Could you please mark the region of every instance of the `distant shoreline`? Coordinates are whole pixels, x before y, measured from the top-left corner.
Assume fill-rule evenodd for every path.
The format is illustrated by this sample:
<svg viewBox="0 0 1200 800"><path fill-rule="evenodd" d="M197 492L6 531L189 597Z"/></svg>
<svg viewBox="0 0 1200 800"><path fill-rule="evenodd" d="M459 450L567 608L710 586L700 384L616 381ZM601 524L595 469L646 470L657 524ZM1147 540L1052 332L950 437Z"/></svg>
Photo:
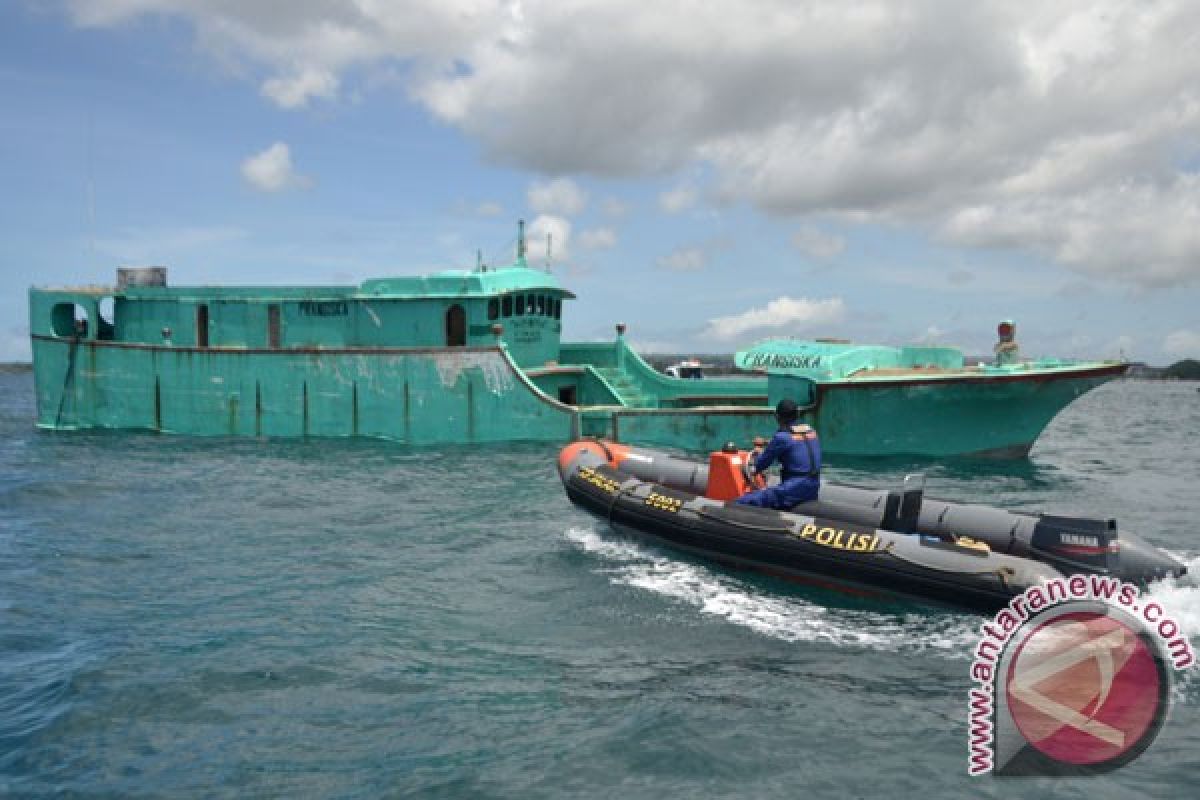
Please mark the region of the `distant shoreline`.
<svg viewBox="0 0 1200 800"><path fill-rule="evenodd" d="M1180 380L1191 381L1200 380L1200 363L1192 359L1185 359L1164 367L1153 367L1143 364L1133 364L1129 372L1129 377L1153 380Z"/></svg>

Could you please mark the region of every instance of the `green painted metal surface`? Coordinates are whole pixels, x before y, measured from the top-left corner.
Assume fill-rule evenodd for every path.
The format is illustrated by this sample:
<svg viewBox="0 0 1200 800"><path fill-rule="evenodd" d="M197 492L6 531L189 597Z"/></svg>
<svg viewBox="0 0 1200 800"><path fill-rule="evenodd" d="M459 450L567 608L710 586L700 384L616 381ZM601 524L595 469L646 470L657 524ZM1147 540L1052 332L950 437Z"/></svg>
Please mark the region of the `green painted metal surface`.
<svg viewBox="0 0 1200 800"><path fill-rule="evenodd" d="M34 340L39 426L58 429L89 427L129 428L202 435L310 436L374 436L417 444L522 440L566 441L578 433L577 412L534 390L501 348L475 348L373 352L247 352L168 348L143 349L88 342Z"/></svg>
<svg viewBox="0 0 1200 800"><path fill-rule="evenodd" d="M963 367L963 358L960 349L947 347L893 347L813 340L776 339L760 342L747 350L736 353L735 362L740 368L750 370L765 370L773 374L801 375L816 381L836 381L868 370L920 368L954 369Z"/></svg>
<svg viewBox="0 0 1200 800"><path fill-rule="evenodd" d="M532 440L563 441L579 433L579 411L534 387L518 364L541 364L558 357L562 299L573 297L550 275L520 265L500 270L372 281L360 287L189 287L143 286L29 291L39 426L58 429L86 427L134 428L203 435L324 436L380 436L413 443Z"/></svg>
<svg viewBox="0 0 1200 800"><path fill-rule="evenodd" d="M106 427L205 435L312 436L372 436L419 444L521 440L562 442L582 434L702 452L732 441L742 445L774 428L771 407L784 395L801 403L829 453L942 455L986 451L1002 455L1022 455L1057 412L1079 394L1123 372L1123 365L1044 363L967 368L954 348L884 348L843 343L778 341L738 354L739 364L768 374L688 381L654 371L619 335L611 342L561 343L562 300L574 297L549 274L518 264L507 268L375 280L358 287L93 287L29 291L38 416L37 425L51 429Z"/></svg>
<svg viewBox="0 0 1200 800"><path fill-rule="evenodd" d="M851 455L906 454L926 456L977 454L1012 457L1025 455L1051 420L1076 397L1120 374L1123 368L1103 370L1069 368L1028 380L951 380L916 382L882 381L856 385L841 383L817 385L817 402L803 417L820 432L826 452ZM772 397L789 395L785 384L772 378Z"/></svg>

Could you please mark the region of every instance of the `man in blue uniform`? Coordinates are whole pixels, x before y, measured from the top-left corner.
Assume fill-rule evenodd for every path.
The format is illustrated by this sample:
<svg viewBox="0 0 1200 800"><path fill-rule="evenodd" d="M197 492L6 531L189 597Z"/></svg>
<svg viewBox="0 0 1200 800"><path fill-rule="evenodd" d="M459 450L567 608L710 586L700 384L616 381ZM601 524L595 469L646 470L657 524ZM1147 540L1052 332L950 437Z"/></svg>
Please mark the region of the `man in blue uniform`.
<svg viewBox="0 0 1200 800"><path fill-rule="evenodd" d="M754 473L763 473L778 459L781 467L781 481L778 485L747 493L736 500L737 504L787 510L802 502L816 499L820 485L821 449L816 432L809 425L797 424L798 408L794 401L784 398L776 406L776 418L780 427L760 454L757 448L751 453Z"/></svg>

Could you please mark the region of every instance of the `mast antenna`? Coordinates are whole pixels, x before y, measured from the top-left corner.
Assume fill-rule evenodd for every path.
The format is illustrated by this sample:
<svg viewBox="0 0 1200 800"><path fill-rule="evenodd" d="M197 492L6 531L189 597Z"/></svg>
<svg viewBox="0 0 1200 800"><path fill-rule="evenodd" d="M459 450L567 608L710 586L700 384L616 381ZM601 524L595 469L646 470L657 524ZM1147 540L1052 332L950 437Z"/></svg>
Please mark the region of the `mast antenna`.
<svg viewBox="0 0 1200 800"><path fill-rule="evenodd" d="M89 109L87 120L86 155L87 165L87 202L88 224L88 255L90 260L94 265L96 253L95 239L96 221L95 197L94 162L94 128L92 111Z"/></svg>
<svg viewBox="0 0 1200 800"><path fill-rule="evenodd" d="M518 223L517 258L517 266L526 266L525 224L522 218Z"/></svg>

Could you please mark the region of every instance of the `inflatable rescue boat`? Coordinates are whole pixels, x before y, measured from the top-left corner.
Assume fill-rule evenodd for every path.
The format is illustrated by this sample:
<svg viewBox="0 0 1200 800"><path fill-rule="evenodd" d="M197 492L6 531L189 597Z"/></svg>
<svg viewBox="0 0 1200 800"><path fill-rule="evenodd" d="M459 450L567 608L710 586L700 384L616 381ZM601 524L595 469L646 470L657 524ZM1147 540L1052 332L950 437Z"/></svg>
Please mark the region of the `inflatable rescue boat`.
<svg viewBox="0 0 1200 800"><path fill-rule="evenodd" d="M1169 576L1182 576L1187 570L1181 563L1134 534L1118 533L1115 520L1018 513L981 505L948 502L924 497L922 488L876 489L824 482L818 499L787 512L737 505L732 501L762 480L745 469L749 453L730 447L711 454L707 464L652 450L598 440L577 441L561 450L557 466L570 501L607 521L617 532L641 536L704 557L790 579L875 596L907 596L982 611L996 610L1031 586L1080 573L1111 576L1140 585Z"/></svg>

